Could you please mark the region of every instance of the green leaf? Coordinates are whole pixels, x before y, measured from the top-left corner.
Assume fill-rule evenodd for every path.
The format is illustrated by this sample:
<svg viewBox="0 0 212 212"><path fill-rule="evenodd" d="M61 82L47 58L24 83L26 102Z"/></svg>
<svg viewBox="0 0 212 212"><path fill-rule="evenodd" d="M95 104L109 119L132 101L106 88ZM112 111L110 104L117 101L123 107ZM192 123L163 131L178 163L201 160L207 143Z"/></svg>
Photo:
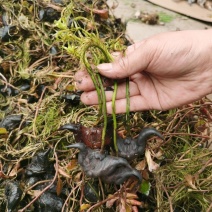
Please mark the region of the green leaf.
<svg viewBox="0 0 212 212"><path fill-rule="evenodd" d="M140 186L139 191L139 192L148 196L150 191L151 186L150 182L149 182L145 180L143 180Z"/></svg>

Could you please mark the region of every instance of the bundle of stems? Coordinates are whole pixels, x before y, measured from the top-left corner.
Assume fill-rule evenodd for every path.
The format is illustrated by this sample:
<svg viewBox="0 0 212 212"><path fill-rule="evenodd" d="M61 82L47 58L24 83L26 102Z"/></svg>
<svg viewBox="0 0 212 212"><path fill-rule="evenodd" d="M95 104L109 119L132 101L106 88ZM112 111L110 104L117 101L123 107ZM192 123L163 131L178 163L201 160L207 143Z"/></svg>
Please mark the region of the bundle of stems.
<svg viewBox="0 0 212 212"><path fill-rule="evenodd" d="M74 12L74 8L71 2L68 7L64 10L60 19L56 24L60 30L56 33L56 37L62 44L64 49L70 54L74 56L79 59L81 65L85 67L90 76L92 80L98 95L99 115L99 120L102 120L103 116L103 123L102 144L101 149L104 150L106 132L108 121L106 103L106 98L105 91L103 83L103 78L99 73L96 66L102 62L107 63L114 61L110 53L114 46L116 46L116 50L122 51L125 47L123 45L119 45L119 38L112 40L102 40L99 35L97 28L94 22L91 9L91 19L79 16L72 19L70 28L66 25ZM112 105L113 128L113 132L114 146L116 151L118 151L116 141L116 133L117 127L115 103L118 86L116 80L114 80L113 90ZM126 120L129 121L129 80L126 80L127 88L126 95L127 102L126 115ZM94 29L90 32L82 27L82 22L87 23L92 22Z"/></svg>

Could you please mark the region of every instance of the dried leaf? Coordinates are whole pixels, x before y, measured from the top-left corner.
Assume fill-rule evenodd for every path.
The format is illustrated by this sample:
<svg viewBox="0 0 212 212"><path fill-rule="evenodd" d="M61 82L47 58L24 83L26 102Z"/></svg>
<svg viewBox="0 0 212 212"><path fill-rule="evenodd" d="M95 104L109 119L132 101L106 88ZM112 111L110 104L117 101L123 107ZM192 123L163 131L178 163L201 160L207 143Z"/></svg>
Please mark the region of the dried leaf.
<svg viewBox="0 0 212 212"><path fill-rule="evenodd" d="M125 208L126 212L132 212L132 207L130 205L126 204L125 203Z"/></svg>
<svg viewBox="0 0 212 212"><path fill-rule="evenodd" d="M20 163L17 163L12 169L9 174L9 177L13 177L17 175L17 173L21 171L22 170L24 169L21 169L23 168L19 169L20 167Z"/></svg>
<svg viewBox="0 0 212 212"><path fill-rule="evenodd" d="M77 159L73 159L67 164L66 168L68 168L66 169L70 171L77 167L78 161L77 163Z"/></svg>
<svg viewBox="0 0 212 212"><path fill-rule="evenodd" d="M76 174L74 178L75 183L76 182L79 182L80 181L82 176L82 172L80 172Z"/></svg>
<svg viewBox="0 0 212 212"><path fill-rule="evenodd" d="M29 12L32 13L33 13L34 7L33 3L30 7L28 7Z"/></svg>
<svg viewBox="0 0 212 212"><path fill-rule="evenodd" d="M125 201L122 197L121 200L121 201L119 205L119 211L122 212L127 212Z"/></svg>
<svg viewBox="0 0 212 212"><path fill-rule="evenodd" d="M197 189L195 185L194 186L195 180L195 178L191 175L189 174L185 176L185 180L186 180L188 186L191 187L191 188L196 190Z"/></svg>
<svg viewBox="0 0 212 212"><path fill-rule="evenodd" d="M126 202L132 205L140 206L142 203L140 201L132 199L133 200L127 199L126 198Z"/></svg>
<svg viewBox="0 0 212 212"><path fill-rule="evenodd" d="M59 174L61 174L63 176L67 178L71 178L72 177L68 174L66 172L63 168L64 167L59 166L58 169Z"/></svg>
<svg viewBox="0 0 212 212"><path fill-rule="evenodd" d="M203 114L211 121L212 121L212 116L210 112L209 110L208 112L208 109L204 107L201 107L200 110L202 113Z"/></svg>
<svg viewBox="0 0 212 212"><path fill-rule="evenodd" d="M158 152L154 154L154 157L158 159L163 159L163 154L162 150L159 150Z"/></svg>
<svg viewBox="0 0 212 212"><path fill-rule="evenodd" d="M120 204L119 207L119 212L126 212L126 210L124 206Z"/></svg>
<svg viewBox="0 0 212 212"><path fill-rule="evenodd" d="M111 199L106 202L106 206L107 208L111 208L115 202L118 198L119 197L115 197ZM113 195L109 195L109 197L111 196Z"/></svg>
<svg viewBox="0 0 212 212"><path fill-rule="evenodd" d="M58 179L56 188L56 192L58 196L59 196L62 190L63 186L62 180L61 180L59 176Z"/></svg>
<svg viewBox="0 0 212 212"><path fill-rule="evenodd" d="M0 178L3 179L7 179L10 178L1 171L0 172Z"/></svg>
<svg viewBox="0 0 212 212"><path fill-rule="evenodd" d="M148 169L146 169L142 171L141 172L143 179L148 180L149 180L149 173Z"/></svg>
<svg viewBox="0 0 212 212"><path fill-rule="evenodd" d="M136 194L132 193L127 193L126 196L127 199L138 199L138 196Z"/></svg>
<svg viewBox="0 0 212 212"><path fill-rule="evenodd" d="M135 168L139 171L144 170L146 166L146 160L145 159L143 160L137 164Z"/></svg>
<svg viewBox="0 0 212 212"><path fill-rule="evenodd" d="M152 172L158 169L159 168L159 164L155 163L152 158L151 155L150 151L148 150L146 150L145 155L147 162L149 171Z"/></svg>
<svg viewBox="0 0 212 212"><path fill-rule="evenodd" d="M103 19L108 19L109 15L109 11L106 9L104 9L100 10L96 9L91 10L96 14L97 14Z"/></svg>
<svg viewBox="0 0 212 212"><path fill-rule="evenodd" d="M132 206L132 212L139 212L137 206Z"/></svg>
<svg viewBox="0 0 212 212"><path fill-rule="evenodd" d="M87 209L91 207L91 205L89 204L82 204L80 207L80 211L86 210Z"/></svg>
<svg viewBox="0 0 212 212"><path fill-rule="evenodd" d="M36 197L40 195L42 191L38 190L31 190L33 196Z"/></svg>

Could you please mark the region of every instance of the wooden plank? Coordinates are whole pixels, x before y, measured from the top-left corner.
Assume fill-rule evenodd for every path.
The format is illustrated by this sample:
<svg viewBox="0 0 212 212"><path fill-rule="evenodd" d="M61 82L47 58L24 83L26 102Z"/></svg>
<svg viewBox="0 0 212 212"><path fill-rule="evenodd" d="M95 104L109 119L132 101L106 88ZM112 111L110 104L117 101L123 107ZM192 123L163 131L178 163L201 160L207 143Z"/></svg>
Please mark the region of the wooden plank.
<svg viewBox="0 0 212 212"><path fill-rule="evenodd" d="M181 14L194 18L200 20L212 23L212 11L209 10L201 7L195 3L194 3L191 5L189 5L187 1L183 1L165 0L147 0L150 2L154 4L165 8Z"/></svg>

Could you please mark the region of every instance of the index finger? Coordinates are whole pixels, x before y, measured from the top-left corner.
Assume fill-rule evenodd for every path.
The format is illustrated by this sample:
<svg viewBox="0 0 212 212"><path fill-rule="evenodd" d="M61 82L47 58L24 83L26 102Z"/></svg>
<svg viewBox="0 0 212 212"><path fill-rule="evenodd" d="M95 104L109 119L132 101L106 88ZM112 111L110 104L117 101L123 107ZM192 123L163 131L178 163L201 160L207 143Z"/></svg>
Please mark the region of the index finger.
<svg viewBox="0 0 212 212"><path fill-rule="evenodd" d="M77 89L79 90L86 91L90 91L95 90L95 87L93 82L90 76L87 71L83 71L81 70L77 72L74 77L76 84ZM107 78L103 76L102 77L102 82L104 87L110 86L114 84L114 80Z"/></svg>

